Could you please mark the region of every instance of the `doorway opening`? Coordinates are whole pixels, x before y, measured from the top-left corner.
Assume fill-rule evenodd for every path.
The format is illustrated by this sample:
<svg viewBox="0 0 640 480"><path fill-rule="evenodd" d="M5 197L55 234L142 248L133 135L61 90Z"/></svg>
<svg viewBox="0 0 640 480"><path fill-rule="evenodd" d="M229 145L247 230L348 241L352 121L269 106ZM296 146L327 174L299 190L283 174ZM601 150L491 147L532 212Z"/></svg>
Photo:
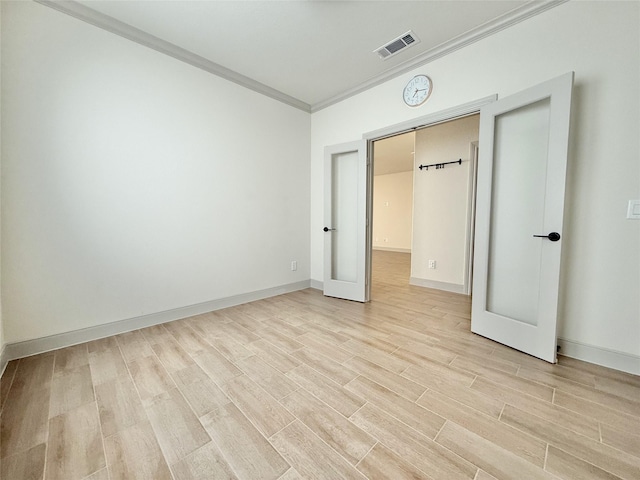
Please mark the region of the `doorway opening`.
<svg viewBox="0 0 640 480"><path fill-rule="evenodd" d="M414 175L415 130L373 142L373 202L372 253L372 298L380 298L398 289L402 290L408 286L411 273L411 251L413 228L413 197Z"/></svg>
<svg viewBox="0 0 640 480"><path fill-rule="evenodd" d="M371 299L379 299L403 295L412 297L430 292L422 287L466 295L471 295L471 275L475 197L475 180L479 126L479 113L426 125L380 139L374 139L370 145L372 163L371 232Z"/></svg>
<svg viewBox="0 0 640 480"><path fill-rule="evenodd" d="M342 144L325 146L324 151L324 257L323 294L329 296L366 303L371 297L371 278L373 207L373 160L374 142L411 131L420 130L424 127L431 127L478 114L482 107L496 101L497 96L493 95L479 100L363 134L363 139ZM354 276L348 277L341 274L342 262L350 262Z"/></svg>

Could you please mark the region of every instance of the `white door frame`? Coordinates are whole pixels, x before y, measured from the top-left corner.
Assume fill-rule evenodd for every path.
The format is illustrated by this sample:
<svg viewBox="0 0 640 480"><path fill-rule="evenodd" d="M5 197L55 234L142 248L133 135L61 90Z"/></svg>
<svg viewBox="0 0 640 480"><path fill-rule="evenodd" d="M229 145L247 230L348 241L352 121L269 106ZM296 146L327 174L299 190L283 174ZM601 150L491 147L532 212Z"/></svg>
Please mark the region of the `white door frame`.
<svg viewBox="0 0 640 480"><path fill-rule="evenodd" d="M451 108L423 116L363 134L362 138L367 141L367 165L366 238L366 273L367 277L366 298L370 300L371 278L373 207L373 152L372 143L378 140L442 123L479 113L481 107L497 100L497 94L486 97ZM473 226L475 219L472 202L471 210L473 213L469 215L468 221L469 249L467 261L467 272L471 275L473 258L472 249L474 233ZM465 294L470 295L470 276L465 275ZM475 186L471 191L472 195L471 201L475 203ZM475 167L471 166L474 170L471 174L471 179L475 178Z"/></svg>
<svg viewBox="0 0 640 480"><path fill-rule="evenodd" d="M470 144L470 170L468 190L470 197L467 224L469 239L465 253L465 265L464 294L471 295L473 283L473 257L475 241L475 226L476 204L477 176L479 149L479 141L475 141Z"/></svg>

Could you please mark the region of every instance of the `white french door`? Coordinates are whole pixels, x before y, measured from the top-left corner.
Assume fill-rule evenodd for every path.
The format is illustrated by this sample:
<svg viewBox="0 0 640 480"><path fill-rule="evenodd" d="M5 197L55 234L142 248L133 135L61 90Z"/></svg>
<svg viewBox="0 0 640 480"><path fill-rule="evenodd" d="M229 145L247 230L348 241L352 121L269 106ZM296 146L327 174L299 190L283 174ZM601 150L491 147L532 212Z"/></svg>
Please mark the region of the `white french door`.
<svg viewBox="0 0 640 480"><path fill-rule="evenodd" d="M325 147L324 202L324 295L362 302L367 301L366 262L366 216L367 160L366 141L362 140L343 144Z"/></svg>
<svg viewBox="0 0 640 480"><path fill-rule="evenodd" d="M476 220L471 331L552 363L556 362L558 298L567 157L573 72L567 74L492 103L481 108L476 213Z"/></svg>

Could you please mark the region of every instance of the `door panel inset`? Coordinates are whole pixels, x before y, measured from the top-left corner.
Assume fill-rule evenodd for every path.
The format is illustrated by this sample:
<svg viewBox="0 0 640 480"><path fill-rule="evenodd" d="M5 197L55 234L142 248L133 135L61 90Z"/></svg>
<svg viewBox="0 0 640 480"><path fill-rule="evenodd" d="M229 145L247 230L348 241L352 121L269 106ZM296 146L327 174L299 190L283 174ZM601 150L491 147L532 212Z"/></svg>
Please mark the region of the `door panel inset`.
<svg viewBox="0 0 640 480"><path fill-rule="evenodd" d="M330 236L332 244L331 279L349 282L355 282L357 278L357 230L358 196L357 188L353 188L358 183L358 151L333 154L331 158L332 166L332 185L331 222L333 230Z"/></svg>
<svg viewBox="0 0 640 480"><path fill-rule="evenodd" d="M487 311L531 324L536 326L538 311L538 295L536 290L529 288L531 284L539 284L540 276L542 243L533 238L530 232L543 231L545 185L547 166L549 115L550 102L548 98L497 116L495 122L491 209L487 295Z"/></svg>

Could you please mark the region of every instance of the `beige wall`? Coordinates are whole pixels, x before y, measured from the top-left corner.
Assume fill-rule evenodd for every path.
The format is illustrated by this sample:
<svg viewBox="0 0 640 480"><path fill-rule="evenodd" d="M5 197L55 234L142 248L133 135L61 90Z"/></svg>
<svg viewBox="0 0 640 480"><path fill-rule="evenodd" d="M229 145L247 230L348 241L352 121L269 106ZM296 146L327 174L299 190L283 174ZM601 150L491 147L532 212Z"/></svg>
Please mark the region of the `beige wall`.
<svg viewBox="0 0 640 480"><path fill-rule="evenodd" d="M468 260L467 253L469 241L468 221L469 207L470 143L478 140L479 116L475 115L462 119L437 125L416 131L415 159L416 165L425 164L442 163L462 159L462 164L446 165L443 169L416 170L414 185L413 244L411 264L411 280L425 280L463 287ZM436 269L428 269L429 260L436 260Z"/></svg>
<svg viewBox="0 0 640 480"><path fill-rule="evenodd" d="M373 223L373 248L378 249L405 252L411 252L412 217L413 207L413 171L374 176Z"/></svg>

